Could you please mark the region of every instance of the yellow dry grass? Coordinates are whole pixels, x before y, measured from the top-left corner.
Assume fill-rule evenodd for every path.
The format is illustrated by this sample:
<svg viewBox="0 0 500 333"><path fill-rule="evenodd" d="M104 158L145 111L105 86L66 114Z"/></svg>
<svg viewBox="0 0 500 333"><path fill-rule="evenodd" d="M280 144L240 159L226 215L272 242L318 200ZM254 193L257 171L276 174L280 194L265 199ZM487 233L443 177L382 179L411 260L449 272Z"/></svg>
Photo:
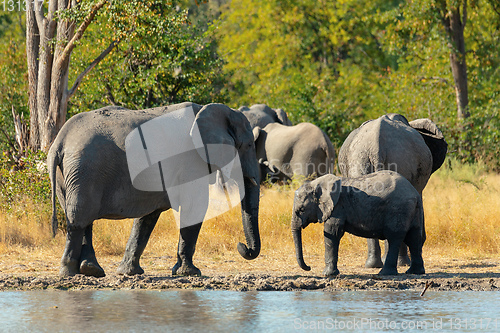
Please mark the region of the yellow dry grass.
<svg viewBox="0 0 500 333"><path fill-rule="evenodd" d="M452 171L446 168L432 176L423 194L426 223L427 239L424 248L424 255L442 255L454 258L480 258L497 257L500 251L500 175L482 173L478 170L455 165ZM50 231L50 216L46 213L40 214L41 209L28 201L19 205L15 211L0 211L0 254L19 255L29 260L31 255L41 259L45 256L61 256L66 238L60 231L54 240ZM290 222L294 191L289 188L279 187L263 188L260 206L260 229L262 244L262 260L268 260L277 265L284 261L290 263L294 256L294 248L290 230ZM204 223L197 246L196 258L205 258L211 261L228 260L237 257L236 244L245 240L238 206L230 211ZM94 223L94 245L98 257L107 256L115 256L119 257L123 254L132 224L132 220L104 221L100 220ZM178 238L178 231L172 212L166 212L161 216L145 251L145 257L175 257ZM322 257L324 252L322 225L316 223L303 231L304 252L306 257ZM365 259L366 240L349 235L345 235L340 246L340 256L342 260L357 261L361 266ZM171 258L168 265L175 259Z"/></svg>

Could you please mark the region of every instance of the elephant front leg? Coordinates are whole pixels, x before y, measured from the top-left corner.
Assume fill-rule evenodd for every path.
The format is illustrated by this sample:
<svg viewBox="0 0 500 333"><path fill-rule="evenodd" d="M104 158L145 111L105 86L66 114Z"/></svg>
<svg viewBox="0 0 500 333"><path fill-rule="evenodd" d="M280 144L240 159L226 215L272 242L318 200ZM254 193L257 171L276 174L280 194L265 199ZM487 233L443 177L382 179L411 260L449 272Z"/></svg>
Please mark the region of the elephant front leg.
<svg viewBox="0 0 500 333"><path fill-rule="evenodd" d="M80 257L82 249L82 243L83 239L84 229L80 227L76 227L72 225L68 224L67 227L67 237L65 249L61 261L60 276L73 276L80 273L79 269L80 265Z"/></svg>
<svg viewBox="0 0 500 333"><path fill-rule="evenodd" d="M105 273L101 266L98 264L92 242L92 233L93 223L85 228L83 239L82 248L80 258L80 273L89 276L100 277L104 277Z"/></svg>
<svg viewBox="0 0 500 333"><path fill-rule="evenodd" d="M416 228L409 231L406 236L404 241L408 246L410 250L411 256L411 263L410 268L405 272L408 274L425 274L424 262L422 256L422 249L423 243L422 232Z"/></svg>
<svg viewBox="0 0 500 333"><path fill-rule="evenodd" d="M178 246L177 258L177 262L172 269L172 275L196 275L200 276L201 272L198 268L193 265L192 259L195 251L195 247L202 224L203 223L199 223L194 225L186 227L180 229L180 234Z"/></svg>
<svg viewBox="0 0 500 333"><path fill-rule="evenodd" d="M388 249L385 261L382 269L379 273L379 275L398 275L397 269L397 265L399 249L403 238L397 237L392 237L388 239Z"/></svg>
<svg viewBox="0 0 500 333"><path fill-rule="evenodd" d="M123 275L130 275L143 274L144 270L140 267L139 262L141 256L147 244L153 230L162 211L158 210L140 218L134 219L134 221L130 236L126 246L124 256L117 270L117 273Z"/></svg>
<svg viewBox="0 0 500 333"><path fill-rule="evenodd" d="M324 229L325 253L325 268L323 272L324 276L335 276L339 274L339 271L337 266L338 262L338 253L340 240L344 234L344 230L340 226L340 220L332 218L325 222Z"/></svg>

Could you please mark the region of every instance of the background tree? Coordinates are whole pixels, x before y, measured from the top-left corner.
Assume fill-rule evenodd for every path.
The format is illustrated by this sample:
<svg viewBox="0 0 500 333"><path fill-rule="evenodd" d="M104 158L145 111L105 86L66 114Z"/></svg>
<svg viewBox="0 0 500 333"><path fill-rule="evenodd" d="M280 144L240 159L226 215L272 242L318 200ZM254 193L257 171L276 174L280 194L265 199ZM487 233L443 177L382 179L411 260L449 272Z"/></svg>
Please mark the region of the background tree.
<svg viewBox="0 0 500 333"><path fill-rule="evenodd" d="M30 147L35 150L41 149L47 150L59 130L65 122L68 101L78 86L78 82L70 89L68 89L68 80L70 56L77 43L81 38L99 10L106 5L106 0L95 3L82 1L78 3L74 0L50 0L45 8L42 1L26 1L26 33L29 95L30 123ZM76 13L75 9L85 14L84 19L80 19L61 16L66 10Z"/></svg>
<svg viewBox="0 0 500 333"><path fill-rule="evenodd" d="M80 1L70 0L60 1L50 0L45 8L40 2L28 2L26 25L30 120L30 145L32 149L47 150L55 136L66 120L69 100L76 92L86 75L116 48L115 56L100 71L96 82L87 86L93 98L91 102L82 97L74 104L81 107L74 112L80 112L94 105L118 104L134 108L147 107L187 99L209 100L216 91L208 86L216 86L217 66L218 59L211 50L209 38L197 35L189 25L184 11L180 10L176 1L146 0L114 1ZM81 51L71 62L79 64L70 68L70 57L77 45Z"/></svg>
<svg viewBox="0 0 500 333"><path fill-rule="evenodd" d="M139 109L187 101L191 101L203 104L216 101L225 102L224 97L219 93L222 86L221 60L217 55L212 29L206 24L195 24L188 16L188 11L162 1L148 11L141 14L140 23L135 26L131 37L120 42L109 56L92 72L71 103L72 108L71 113L97 108L110 104L119 105L134 109ZM75 65L70 77L75 76L85 68L87 62L97 55L98 50L105 47L106 38L112 26L105 16L96 20L80 43L87 51Z"/></svg>
<svg viewBox="0 0 500 333"><path fill-rule="evenodd" d="M29 111L27 105L27 71L25 51L25 31L24 12L14 11L5 11L0 13L0 132L0 148L9 156L17 149L15 142L14 122L12 115L12 107L17 114L24 114L25 117L29 118Z"/></svg>
<svg viewBox="0 0 500 333"><path fill-rule="evenodd" d="M226 61L224 69L229 78L226 87L232 106L264 102L286 110L294 121L310 121L324 129L338 148L347 135L364 121L391 112L402 113L410 119L428 117L440 124L450 144L449 154L465 162L484 160L494 169L500 169L500 147L492 142L499 137L498 125L500 66L498 16L489 0L477 0L471 3L460 0L365 1L349 0L319 3L304 0L263 2L252 0L244 0L230 3L222 12L219 23L220 54ZM461 21L457 23L449 18L458 11ZM463 8L466 8L467 25L465 29ZM464 114L457 118L457 109ZM469 111L472 117L464 119ZM451 33L460 35L456 39Z"/></svg>

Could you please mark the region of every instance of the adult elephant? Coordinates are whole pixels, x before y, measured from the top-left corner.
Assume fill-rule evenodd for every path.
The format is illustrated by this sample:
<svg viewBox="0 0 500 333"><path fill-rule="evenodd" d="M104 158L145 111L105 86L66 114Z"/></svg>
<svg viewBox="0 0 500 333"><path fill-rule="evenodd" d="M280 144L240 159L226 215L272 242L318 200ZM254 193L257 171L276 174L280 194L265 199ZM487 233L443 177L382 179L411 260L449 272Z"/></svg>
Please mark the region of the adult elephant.
<svg viewBox="0 0 500 333"><path fill-rule="evenodd" d="M178 185L195 180L207 170L221 170L216 159L207 163L204 153L217 145L232 147L239 160L244 181L244 197L241 204L242 220L248 247L240 242L237 247L239 252L246 260L255 259L260 253L260 239L258 225L259 187L259 168L256 158L252 132L249 123L244 116L224 105L214 104L202 106L190 102L164 107L134 111L111 107L78 114L70 119L62 128L48 152L48 167L52 185L53 217L53 232L57 231L57 220L55 216L55 193L66 215L67 229L67 242L61 261L61 276L70 276L80 273L92 276L104 276L104 271L97 262L92 244L92 224L96 219L105 218L112 219L135 218L131 233L123 259L118 269L121 274L140 274L144 272L138 262L161 212L173 208L180 209L180 235L176 263L172 270L172 274L199 275L201 271L193 265L192 259L204 215L200 215L199 207L206 198L183 190L171 192L165 191L165 184ZM155 164L153 147L176 147L192 139L198 143L197 148L190 153L181 154ZM164 119L169 116L187 129L184 134L174 126L173 131L179 131L179 138L173 137L168 130L162 139L161 133L151 141L147 134L154 130L153 119ZM137 172L137 165L146 167L141 173ZM141 149L137 150L126 148L135 144ZM191 213L192 206L199 210L197 214ZM138 160L137 156L146 156L147 160ZM190 113L193 121L186 123ZM201 187L197 192L206 193ZM195 220L188 219L197 215ZM161 140L170 136L169 140Z"/></svg>
<svg viewBox="0 0 500 333"><path fill-rule="evenodd" d="M390 170L398 172L410 182L421 195L432 173L439 169L444 161L447 150L447 144L442 133L435 123L428 119L418 119L410 122L402 115L393 113L382 116L374 120L367 121L349 135L343 144L339 152L338 164L342 176L354 178L381 170ZM374 239L368 239L368 255L365 266L370 268L382 267L381 252L378 240ZM401 265L409 263L406 246L402 246L398 263Z"/></svg>
<svg viewBox="0 0 500 333"><path fill-rule="evenodd" d="M324 132L318 127L310 123L301 123L294 126L287 126L277 123L270 123L265 128L255 127L253 130L257 157L261 166L261 181L265 181L267 177L272 181L280 180L285 181L290 180L293 175L299 175L307 177L314 176L318 177L328 173L332 173L334 168L335 154L334 148L330 140Z"/></svg>
<svg viewBox="0 0 500 333"><path fill-rule="evenodd" d="M252 128L258 127L263 128L271 123L277 123L282 124L287 126L291 126L292 124L284 110L280 109L273 109L265 104L255 104L250 107L244 106L240 107L238 110L242 112L246 116L249 121Z"/></svg>

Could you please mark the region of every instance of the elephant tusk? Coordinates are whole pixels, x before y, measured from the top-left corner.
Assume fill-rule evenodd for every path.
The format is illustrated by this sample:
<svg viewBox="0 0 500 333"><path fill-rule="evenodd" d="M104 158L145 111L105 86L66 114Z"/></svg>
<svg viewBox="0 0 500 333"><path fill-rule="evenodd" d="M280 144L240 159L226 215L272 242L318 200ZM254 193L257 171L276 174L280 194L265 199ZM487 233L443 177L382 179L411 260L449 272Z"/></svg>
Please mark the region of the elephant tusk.
<svg viewBox="0 0 500 333"><path fill-rule="evenodd" d="M259 186L258 185L256 181L253 177L249 177L250 182L255 186Z"/></svg>

